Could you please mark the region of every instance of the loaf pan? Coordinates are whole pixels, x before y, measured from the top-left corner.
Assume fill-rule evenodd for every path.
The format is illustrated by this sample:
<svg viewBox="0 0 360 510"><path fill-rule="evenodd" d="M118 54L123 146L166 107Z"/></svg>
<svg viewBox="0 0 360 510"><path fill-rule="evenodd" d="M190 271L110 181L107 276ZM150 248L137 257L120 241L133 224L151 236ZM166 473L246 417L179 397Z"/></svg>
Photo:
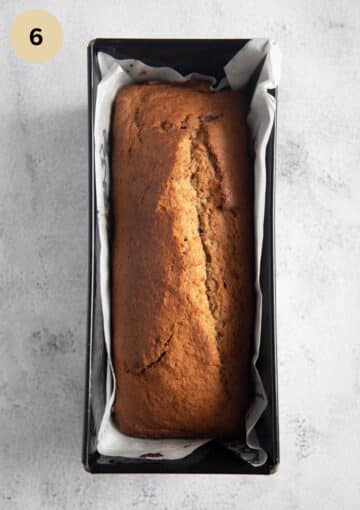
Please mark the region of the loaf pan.
<svg viewBox="0 0 360 510"><path fill-rule="evenodd" d="M255 468L213 440L182 460L145 460L105 456L96 452L97 436L106 401L106 371L107 357L103 332L99 278L99 240L96 210L94 163L94 141L93 132L97 86L100 80L100 72L97 60L97 52L105 52L118 59L135 58L153 66L170 66L185 74L195 71L214 76L220 80L223 76L223 66L247 43L248 39L95 39L88 45L88 125L89 147L89 253L86 382L82 461L86 470L92 473L173 473L238 474L272 474L279 463L279 450L275 302L274 188L275 170L276 118L266 151L267 179L263 249L261 269L261 282L263 293L263 305L261 347L258 365L269 401L269 405L257 425L259 438L268 455L267 461L263 466ZM261 65L247 85L250 95L260 71ZM277 89L272 94L277 98Z"/></svg>

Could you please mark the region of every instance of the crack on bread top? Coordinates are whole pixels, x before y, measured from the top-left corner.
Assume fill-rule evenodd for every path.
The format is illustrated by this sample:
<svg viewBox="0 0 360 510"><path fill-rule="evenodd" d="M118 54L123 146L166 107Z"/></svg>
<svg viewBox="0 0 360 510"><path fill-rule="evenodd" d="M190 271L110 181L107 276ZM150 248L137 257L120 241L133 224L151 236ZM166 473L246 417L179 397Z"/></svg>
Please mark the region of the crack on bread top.
<svg viewBox="0 0 360 510"><path fill-rule="evenodd" d="M213 254L220 249L212 223L212 219L215 209L222 211L224 199L221 186L222 176L216 156L211 148L205 123L214 120L213 116L209 116L207 121L204 117L199 117L199 127L190 133L190 182L196 194L196 207L198 222L198 232L204 256L206 276L204 284L210 314L214 322L216 338L216 345L220 360L220 376L225 392L230 399L231 395L222 357L221 341L225 324L221 317L221 302L218 290L220 285L212 264Z"/></svg>
<svg viewBox="0 0 360 510"><path fill-rule="evenodd" d="M137 130L137 135L140 142L142 142L142 132L143 126L140 119L140 110L139 106L137 107L136 108L134 114L134 125L136 126Z"/></svg>
<svg viewBox="0 0 360 510"><path fill-rule="evenodd" d="M199 119L200 124L212 122L219 119L223 117L223 114L221 113L217 114L211 114L203 116L200 116Z"/></svg>
<svg viewBox="0 0 360 510"><path fill-rule="evenodd" d="M162 349L156 358L152 361L145 365L141 367L131 368L125 367L125 371L130 374L138 376L144 375L147 371L153 368L161 362L168 352L173 337L172 333L168 338L163 345ZM156 344L160 342L160 337L157 337L155 341Z"/></svg>

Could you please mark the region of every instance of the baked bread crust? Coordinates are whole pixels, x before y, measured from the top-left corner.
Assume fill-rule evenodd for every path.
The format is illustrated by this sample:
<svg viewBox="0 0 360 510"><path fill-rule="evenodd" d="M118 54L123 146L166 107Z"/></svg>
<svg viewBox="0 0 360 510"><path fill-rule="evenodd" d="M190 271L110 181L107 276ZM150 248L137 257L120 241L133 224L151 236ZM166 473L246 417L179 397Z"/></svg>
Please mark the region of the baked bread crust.
<svg viewBox="0 0 360 510"><path fill-rule="evenodd" d="M253 336L255 300L254 281L253 172L250 162L246 121L249 100L241 93L228 90L213 93L206 82L194 81L181 84L163 82L129 85L118 90L112 124L113 144L111 194L113 227L111 248L112 356L116 377L116 395L113 411L114 422L124 434L141 437L240 437L244 429L244 418L249 399L250 347Z"/></svg>

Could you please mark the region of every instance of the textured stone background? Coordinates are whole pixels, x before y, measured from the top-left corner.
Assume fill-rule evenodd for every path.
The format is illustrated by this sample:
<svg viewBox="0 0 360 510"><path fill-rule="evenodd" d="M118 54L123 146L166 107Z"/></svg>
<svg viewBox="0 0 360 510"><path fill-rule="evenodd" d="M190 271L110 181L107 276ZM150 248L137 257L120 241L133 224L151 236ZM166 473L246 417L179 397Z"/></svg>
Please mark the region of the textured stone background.
<svg viewBox="0 0 360 510"><path fill-rule="evenodd" d="M22 62L10 52L6 34L14 15L33 6L26 1L1 1L0 160L1 181L0 192L0 509L98 509L127 508L192 509L274 508L285 509L357 509L360 492L360 442L358 430L360 418L360 276L359 269L360 247L360 104L358 94L360 75L360 4L359 0L247 1L173 1L109 0L105 2L37 1L35 6L48 9L58 17L65 31L64 45L56 58L40 66ZM264 478L213 476L91 476L83 471L80 461L84 378L87 257L87 195L86 42L97 36L126 36L270 36L280 42L284 57L279 110L277 195L278 340L281 424L281 466L276 476Z"/></svg>

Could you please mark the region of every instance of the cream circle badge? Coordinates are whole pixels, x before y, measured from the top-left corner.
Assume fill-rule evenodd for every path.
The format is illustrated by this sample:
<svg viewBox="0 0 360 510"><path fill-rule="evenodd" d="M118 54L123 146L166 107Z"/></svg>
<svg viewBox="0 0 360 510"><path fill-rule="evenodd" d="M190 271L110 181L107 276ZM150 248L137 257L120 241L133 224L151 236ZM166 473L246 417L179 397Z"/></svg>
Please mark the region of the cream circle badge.
<svg viewBox="0 0 360 510"><path fill-rule="evenodd" d="M11 47L18 57L33 63L39 63L51 59L59 50L62 44L63 36L62 28L57 18L47 11L41 10L29 10L18 15L12 23L9 34Z"/></svg>

